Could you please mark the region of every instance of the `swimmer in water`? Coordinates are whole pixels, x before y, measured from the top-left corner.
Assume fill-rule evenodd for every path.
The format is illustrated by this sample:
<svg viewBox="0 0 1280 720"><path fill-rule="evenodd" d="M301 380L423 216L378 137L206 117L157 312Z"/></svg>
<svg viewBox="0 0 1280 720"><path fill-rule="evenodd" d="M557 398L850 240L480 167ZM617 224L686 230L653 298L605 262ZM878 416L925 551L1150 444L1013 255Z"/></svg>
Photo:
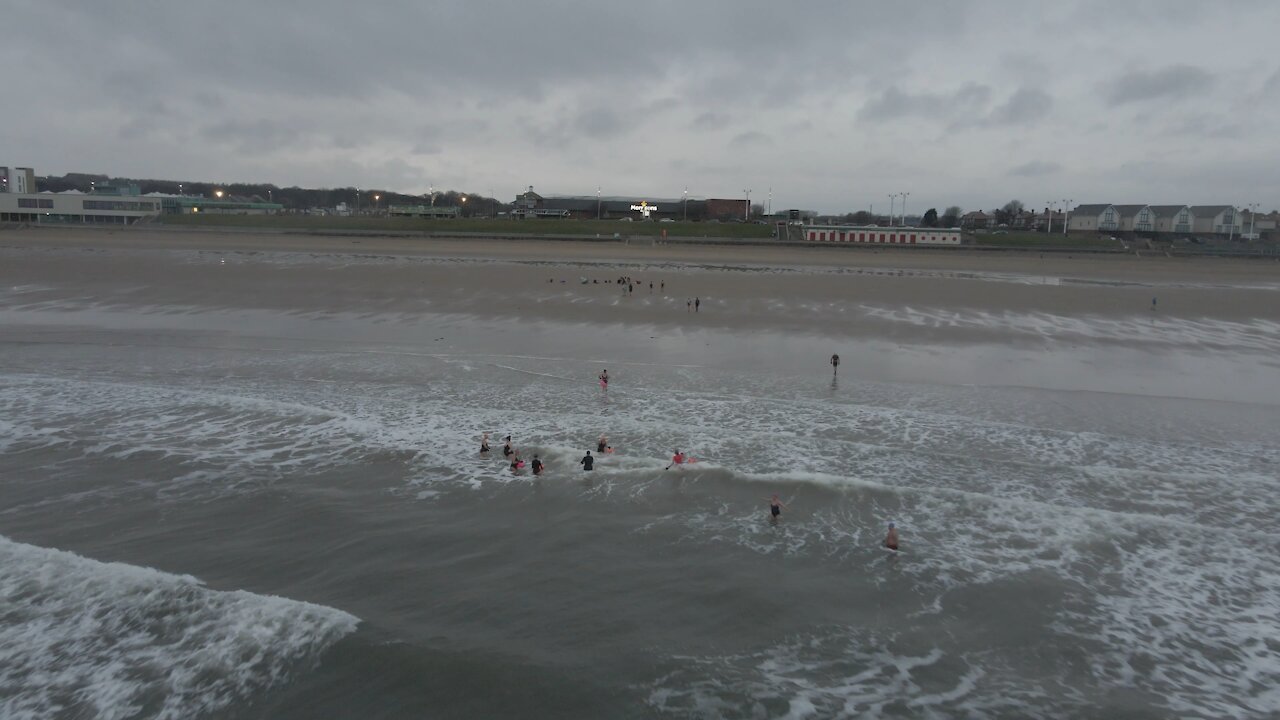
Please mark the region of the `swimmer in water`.
<svg viewBox="0 0 1280 720"><path fill-rule="evenodd" d="M544 465L537 454L535 454L532 461L531 465L532 471L534 475L540 475L544 468Z"/></svg>
<svg viewBox="0 0 1280 720"><path fill-rule="evenodd" d="M482 435L480 451L482 453L486 453L490 450L488 442L489 438L489 433L485 432Z"/></svg>
<svg viewBox="0 0 1280 720"><path fill-rule="evenodd" d="M898 534L894 522L890 522L888 525L888 530L884 542L884 547L897 552L899 546Z"/></svg>
<svg viewBox="0 0 1280 720"><path fill-rule="evenodd" d="M780 516L782 509L787 506L779 499L779 495L775 494L770 498L765 498L769 501L771 518L775 520Z"/></svg>
<svg viewBox="0 0 1280 720"><path fill-rule="evenodd" d="M504 457L510 457L514 452L512 447L511 440L511 436L509 435L505 437L504 442L503 453Z"/></svg>
<svg viewBox="0 0 1280 720"><path fill-rule="evenodd" d="M591 451L587 450L585 456L580 461L584 471L593 471L594 458L591 454Z"/></svg>
<svg viewBox="0 0 1280 720"><path fill-rule="evenodd" d="M672 461L665 469L669 470L673 465L681 465L685 463L686 458L685 454L677 449L672 457Z"/></svg>
<svg viewBox="0 0 1280 720"><path fill-rule="evenodd" d="M607 452L609 448L607 435L601 434L598 440L597 445L597 453L603 453Z"/></svg>
<svg viewBox="0 0 1280 720"><path fill-rule="evenodd" d="M517 451L517 453L514 453L511 462L511 470L514 472L524 467L525 463L520 458Z"/></svg>

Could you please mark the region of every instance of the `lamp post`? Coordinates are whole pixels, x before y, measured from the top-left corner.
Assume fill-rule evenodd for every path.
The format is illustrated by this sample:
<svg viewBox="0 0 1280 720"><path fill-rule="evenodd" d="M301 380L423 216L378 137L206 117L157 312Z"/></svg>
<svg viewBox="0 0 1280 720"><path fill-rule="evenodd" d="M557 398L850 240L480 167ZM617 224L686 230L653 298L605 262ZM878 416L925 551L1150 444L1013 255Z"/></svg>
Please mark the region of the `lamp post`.
<svg viewBox="0 0 1280 720"><path fill-rule="evenodd" d="M683 221L687 223L687 212L688 190L687 185L683 194Z"/></svg>
<svg viewBox="0 0 1280 720"><path fill-rule="evenodd" d="M1074 201L1073 199L1063 199L1063 206L1064 217L1063 224L1063 233L1065 237L1068 229L1068 224L1069 212L1071 205Z"/></svg>
<svg viewBox="0 0 1280 720"><path fill-rule="evenodd" d="M355 215L359 216L360 208L360 190L357 186L355 189Z"/></svg>
<svg viewBox="0 0 1280 720"><path fill-rule="evenodd" d="M744 210L744 221L749 221L750 205L750 189L745 189L744 192L746 200L746 206Z"/></svg>
<svg viewBox="0 0 1280 720"><path fill-rule="evenodd" d="M1256 203L1253 203L1248 206L1250 213L1250 227L1249 234L1247 239L1251 241L1256 239L1254 232L1256 215L1259 208L1260 210L1260 204Z"/></svg>
<svg viewBox="0 0 1280 720"><path fill-rule="evenodd" d="M898 194L894 193L888 195L890 200L889 223L889 227L893 227L894 209L894 201Z"/></svg>
<svg viewBox="0 0 1280 720"><path fill-rule="evenodd" d="M224 191L220 189L214 192L216 198L220 200L223 196L224 195Z"/></svg>
<svg viewBox="0 0 1280 720"><path fill-rule="evenodd" d="M1054 202L1052 201L1046 201L1046 214L1048 218L1048 226L1047 233L1052 233L1052 223L1053 217L1052 217Z"/></svg>
<svg viewBox="0 0 1280 720"><path fill-rule="evenodd" d="M901 225L902 227L906 227L906 207L907 197L909 196L909 192L904 192L900 195L902 195L903 199L901 211L901 216L902 220Z"/></svg>
<svg viewBox="0 0 1280 720"><path fill-rule="evenodd" d="M468 199L466 196L462 196L461 201L463 204L462 211L463 217L466 217L466 204Z"/></svg>
<svg viewBox="0 0 1280 720"><path fill-rule="evenodd" d="M597 220L602 220L602 197L601 193L602 189L601 186L598 186L597 191Z"/></svg>

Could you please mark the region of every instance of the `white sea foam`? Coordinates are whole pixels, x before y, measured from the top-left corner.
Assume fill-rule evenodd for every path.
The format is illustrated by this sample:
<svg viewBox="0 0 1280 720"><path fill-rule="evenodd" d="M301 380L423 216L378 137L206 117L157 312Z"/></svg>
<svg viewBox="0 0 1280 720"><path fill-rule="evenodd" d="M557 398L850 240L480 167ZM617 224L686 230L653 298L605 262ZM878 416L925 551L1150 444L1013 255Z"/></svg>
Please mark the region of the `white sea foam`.
<svg viewBox="0 0 1280 720"><path fill-rule="evenodd" d="M1177 317L1163 314L1113 316L1067 316L1044 312L990 311L971 308L939 308L862 306L863 313L874 319L929 328L950 328L996 331L1040 339L1068 342L1104 341L1228 349L1237 352L1243 349L1267 352L1280 351L1280 323L1257 317L1248 321L1231 321L1214 318Z"/></svg>
<svg viewBox="0 0 1280 720"><path fill-rule="evenodd" d="M17 720L63 717L187 719L222 709L263 689L279 685L317 661L325 649L357 627L358 619L337 609L240 591L223 592L206 589L196 579L118 563L102 563L65 552L22 544L0 537L0 702L0 716Z"/></svg>

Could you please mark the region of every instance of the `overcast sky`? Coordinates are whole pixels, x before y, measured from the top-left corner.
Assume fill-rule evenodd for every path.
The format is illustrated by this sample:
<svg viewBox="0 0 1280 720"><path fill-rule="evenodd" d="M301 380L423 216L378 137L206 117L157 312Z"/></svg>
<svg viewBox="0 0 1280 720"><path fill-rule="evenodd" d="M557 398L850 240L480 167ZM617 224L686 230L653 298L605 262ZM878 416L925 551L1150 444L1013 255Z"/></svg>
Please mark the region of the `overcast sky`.
<svg viewBox="0 0 1280 720"><path fill-rule="evenodd" d="M318 0L302 3L6 0L0 55L5 67L0 165L33 166L39 175L81 171L133 177L377 188L419 193L433 186L511 198L529 184L542 193L636 197L743 197L764 203L772 187L772 209L887 210L889 193L909 191L908 211L956 204L968 209L996 207L1013 198L1040 209L1049 198L1113 203L1280 205L1280 1L936 2L822 0L794 3L715 0L620 2L439 0L365 3Z"/></svg>

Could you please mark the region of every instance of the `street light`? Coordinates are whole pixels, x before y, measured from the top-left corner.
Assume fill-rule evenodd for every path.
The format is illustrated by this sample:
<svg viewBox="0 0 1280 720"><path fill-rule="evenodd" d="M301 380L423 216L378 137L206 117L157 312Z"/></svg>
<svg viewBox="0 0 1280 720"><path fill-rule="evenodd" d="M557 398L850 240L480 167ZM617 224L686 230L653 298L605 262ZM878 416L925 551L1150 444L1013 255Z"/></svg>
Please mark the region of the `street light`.
<svg viewBox="0 0 1280 720"><path fill-rule="evenodd" d="M224 196L224 191L220 189L216 190L214 194L215 194L216 198L220 199Z"/></svg>
<svg viewBox="0 0 1280 720"><path fill-rule="evenodd" d="M901 211L902 222L900 226L905 227L906 225L906 202L910 192L902 192L903 201Z"/></svg>
<svg viewBox="0 0 1280 720"><path fill-rule="evenodd" d="M744 221L749 221L750 203L750 189L745 189L744 192L746 199L746 206L744 210Z"/></svg>
<svg viewBox="0 0 1280 720"><path fill-rule="evenodd" d="M1053 211L1054 201L1046 201L1046 212L1048 220L1048 228L1046 233L1052 233L1052 222L1053 218L1052 215Z"/></svg>
<svg viewBox="0 0 1280 720"><path fill-rule="evenodd" d="M897 193L893 193L888 195L890 202L889 223L889 227L893 227L894 209L894 200L897 196Z"/></svg>
<svg viewBox="0 0 1280 720"><path fill-rule="evenodd" d="M375 193L374 197L375 201L375 215L379 214L380 208L379 209L380 194Z"/></svg>
<svg viewBox="0 0 1280 720"><path fill-rule="evenodd" d="M683 221L687 222L687 208L688 194L688 190L687 185L684 190L683 197Z"/></svg>
<svg viewBox="0 0 1280 720"><path fill-rule="evenodd" d="M597 191L597 218L598 220L602 219L602 198L601 193L602 189L599 185Z"/></svg>
<svg viewBox="0 0 1280 720"><path fill-rule="evenodd" d="M1074 201L1073 199L1063 199L1063 206L1064 217L1063 226L1063 233L1066 237L1068 226L1069 212L1071 205Z"/></svg>

